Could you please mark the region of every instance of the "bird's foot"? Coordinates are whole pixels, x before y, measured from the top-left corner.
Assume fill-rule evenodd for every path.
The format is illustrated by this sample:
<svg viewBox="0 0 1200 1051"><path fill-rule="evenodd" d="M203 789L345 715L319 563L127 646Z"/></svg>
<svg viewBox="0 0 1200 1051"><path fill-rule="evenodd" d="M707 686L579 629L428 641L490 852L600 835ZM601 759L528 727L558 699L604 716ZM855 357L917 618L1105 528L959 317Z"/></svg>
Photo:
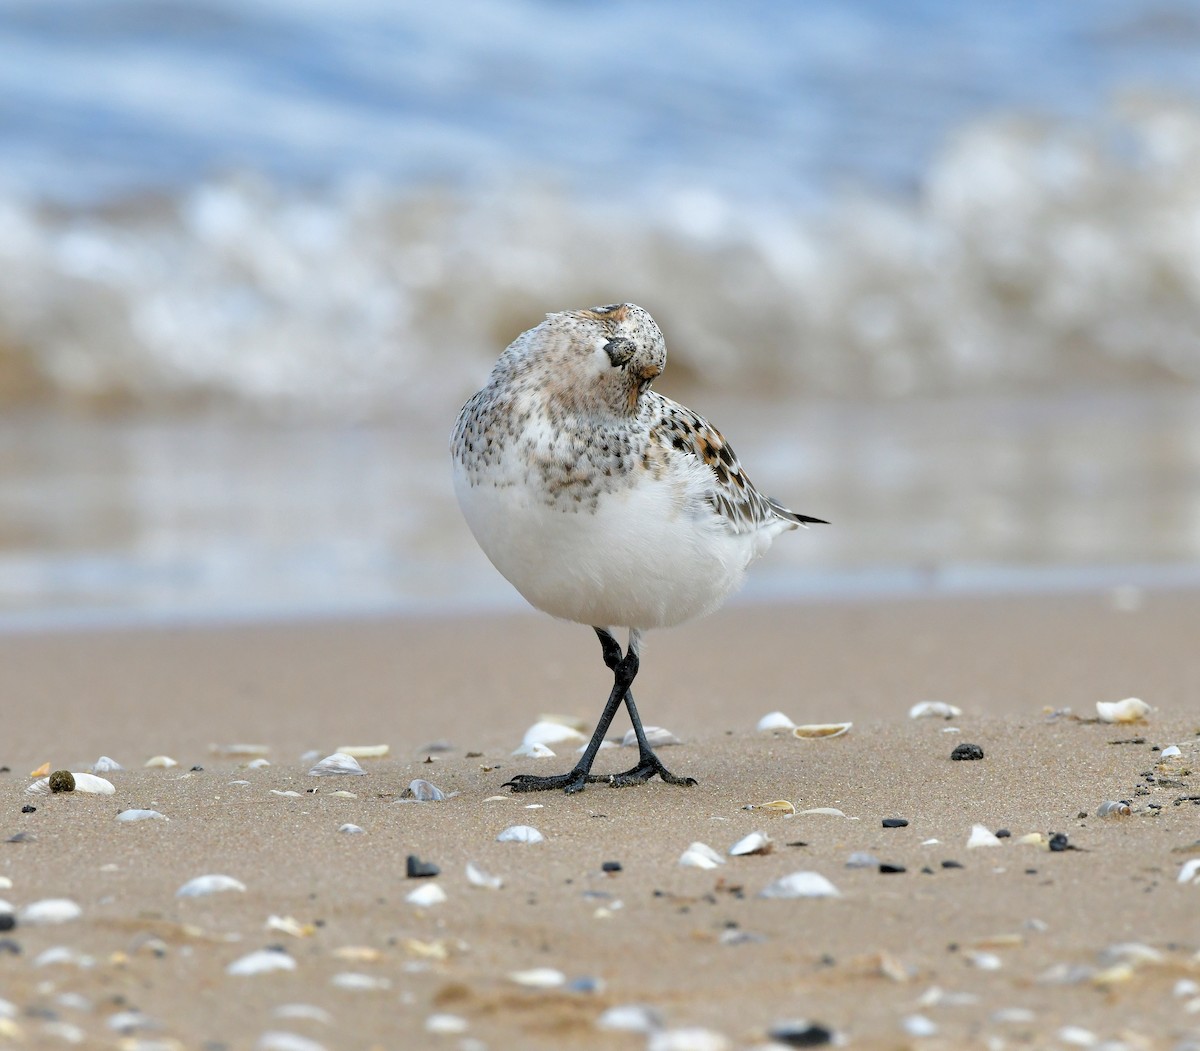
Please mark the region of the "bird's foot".
<svg viewBox="0 0 1200 1051"><path fill-rule="evenodd" d="M521 774L514 775L503 787L509 787L514 794L520 793L555 790L561 790L568 794L580 792L585 788L586 784L610 780L607 776L594 775L577 768L564 774L544 776Z"/></svg>
<svg viewBox="0 0 1200 1051"><path fill-rule="evenodd" d="M614 787L623 787L642 784L657 775L666 783L684 786L696 785L697 781L690 777L679 777L669 772L655 754L651 752L642 755L637 765L629 770L602 778Z"/></svg>

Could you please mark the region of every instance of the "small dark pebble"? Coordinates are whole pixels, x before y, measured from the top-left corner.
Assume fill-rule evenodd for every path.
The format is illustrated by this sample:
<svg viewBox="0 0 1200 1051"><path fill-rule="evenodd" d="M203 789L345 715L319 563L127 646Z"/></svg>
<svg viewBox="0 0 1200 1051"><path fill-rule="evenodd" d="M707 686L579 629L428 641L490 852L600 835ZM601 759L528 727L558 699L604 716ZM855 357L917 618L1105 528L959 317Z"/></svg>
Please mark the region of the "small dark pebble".
<svg viewBox="0 0 1200 1051"><path fill-rule="evenodd" d="M35 842L36 836L32 833L21 831L7 838L6 842L13 843Z"/></svg>
<svg viewBox="0 0 1200 1051"><path fill-rule="evenodd" d="M1090 814L1086 811L1079 811L1077 814L1077 819L1080 820L1086 819Z"/></svg>
<svg viewBox="0 0 1200 1051"><path fill-rule="evenodd" d="M772 1028L769 1032L769 1036L772 1041L787 1047L800 1048L823 1046L833 1043L834 1033L829 1027L816 1023L805 1022L783 1023Z"/></svg>
<svg viewBox="0 0 1200 1051"><path fill-rule="evenodd" d="M606 861L602 863L602 871L608 873L621 872L623 867L620 861Z"/></svg>
<svg viewBox="0 0 1200 1051"><path fill-rule="evenodd" d="M1071 849L1067 835L1062 833L1054 833L1050 836L1049 843L1049 850L1052 852L1062 852Z"/></svg>
<svg viewBox="0 0 1200 1051"><path fill-rule="evenodd" d="M0 773L7 773L11 772L11 767L7 766L8 765L0 766Z"/></svg>
<svg viewBox="0 0 1200 1051"><path fill-rule="evenodd" d="M64 793L73 792L75 788L75 779L72 773L66 770L59 770L51 773L48 780L49 789L53 793Z"/></svg>
<svg viewBox="0 0 1200 1051"><path fill-rule="evenodd" d="M950 758L957 761L970 760L980 760L984 758L984 752L980 745L967 743L963 743L956 746L952 752Z"/></svg>
<svg viewBox="0 0 1200 1051"><path fill-rule="evenodd" d="M0 954L19 955L22 950L20 944L13 939L8 938L0 939Z"/></svg>
<svg viewBox="0 0 1200 1051"><path fill-rule="evenodd" d="M1025 870L1025 874L1030 875L1036 875L1039 871L1035 868L1028 868Z"/></svg>
<svg viewBox="0 0 1200 1051"><path fill-rule="evenodd" d="M907 827L909 823L907 819L895 817L896 818L884 818L882 821L882 827L887 828L894 828Z"/></svg>
<svg viewBox="0 0 1200 1051"><path fill-rule="evenodd" d="M195 765L190 768L191 772L203 772L204 768L200 765Z"/></svg>
<svg viewBox="0 0 1200 1051"><path fill-rule="evenodd" d="M941 863L942 868L947 869L959 869L964 868L963 864L954 860L943 860Z"/></svg>
<svg viewBox="0 0 1200 1051"><path fill-rule="evenodd" d="M14 914L10 912L0 913L0 931L9 931L15 928L16 924L16 918Z"/></svg>
<svg viewBox="0 0 1200 1051"><path fill-rule="evenodd" d="M22 807L21 811L23 814L27 814L36 812L37 808L32 805L27 804Z"/></svg>
<svg viewBox="0 0 1200 1051"><path fill-rule="evenodd" d="M934 870L928 866L923 866L921 870L920 870L922 874L934 874Z"/></svg>
<svg viewBox="0 0 1200 1051"><path fill-rule="evenodd" d="M406 859L406 877L411 878L422 878L435 877L440 874L440 868L434 863L421 861L416 855L409 854Z"/></svg>
<svg viewBox="0 0 1200 1051"><path fill-rule="evenodd" d="M785 844L786 846L791 847L805 847L809 844L805 841L792 841Z"/></svg>
<svg viewBox="0 0 1200 1051"><path fill-rule="evenodd" d="M882 874L893 874L906 872L906 868L901 865L889 863L881 863L878 870Z"/></svg>
<svg viewBox="0 0 1200 1051"><path fill-rule="evenodd" d="M1002 828L995 831L994 835L999 839L1010 838L1011 836L1011 831L1006 828Z"/></svg>
<svg viewBox="0 0 1200 1051"><path fill-rule="evenodd" d="M583 976L573 980L566 985L566 991L587 994L600 992L603 988L603 983L601 979L590 976Z"/></svg>

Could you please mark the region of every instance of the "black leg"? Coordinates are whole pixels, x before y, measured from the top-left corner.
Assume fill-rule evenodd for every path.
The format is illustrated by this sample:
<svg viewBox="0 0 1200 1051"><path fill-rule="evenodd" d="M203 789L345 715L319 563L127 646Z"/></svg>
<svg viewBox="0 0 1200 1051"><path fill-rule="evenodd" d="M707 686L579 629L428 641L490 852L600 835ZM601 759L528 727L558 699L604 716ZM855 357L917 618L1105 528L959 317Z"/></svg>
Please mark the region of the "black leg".
<svg viewBox="0 0 1200 1051"><path fill-rule="evenodd" d="M643 783L658 774L664 782L681 785L695 785L695 779L671 774L654 753L647 740L630 688L639 668L640 662L636 647L633 643L623 656L620 646L610 632L601 628L594 628L602 646L604 663L614 674L614 686L588 746L576 767L566 774L545 777L533 775L517 775L505 785L515 792L541 791L560 788L569 793L581 791L588 782L607 782L616 788ZM630 770L607 776L590 774L591 766L618 708L623 701L626 706L638 741L640 761Z"/></svg>

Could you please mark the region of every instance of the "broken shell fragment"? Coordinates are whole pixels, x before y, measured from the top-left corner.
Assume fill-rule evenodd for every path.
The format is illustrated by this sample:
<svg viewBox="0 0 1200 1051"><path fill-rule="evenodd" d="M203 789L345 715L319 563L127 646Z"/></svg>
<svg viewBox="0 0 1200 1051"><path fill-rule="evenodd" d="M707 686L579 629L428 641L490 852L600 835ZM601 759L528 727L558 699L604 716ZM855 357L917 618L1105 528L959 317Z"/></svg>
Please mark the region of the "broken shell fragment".
<svg viewBox="0 0 1200 1051"><path fill-rule="evenodd" d="M825 876L813 871L798 871L776 880L769 884L759 893L759 897L771 899L783 899L829 897L840 897L840 892Z"/></svg>
<svg viewBox="0 0 1200 1051"><path fill-rule="evenodd" d="M683 742L672 732L662 727L654 726L645 726L644 731L647 741L652 748L657 748L674 745L679 745ZM635 747L638 743L635 730L630 729L624 736L621 743L622 747Z"/></svg>
<svg viewBox="0 0 1200 1051"><path fill-rule="evenodd" d="M1124 801L1106 800L1099 805L1096 811L1096 817L1119 817L1128 816L1132 813L1130 802Z"/></svg>
<svg viewBox="0 0 1200 1051"><path fill-rule="evenodd" d="M763 810L790 815L795 815L796 811L795 805L791 802L787 800L775 800L761 804L748 804L742 809L751 810Z"/></svg>
<svg viewBox="0 0 1200 1051"><path fill-rule="evenodd" d="M796 725L787 715L780 711L776 711L767 714L760 719L756 727L758 731L762 732L778 730L792 730Z"/></svg>
<svg viewBox="0 0 1200 1051"><path fill-rule="evenodd" d="M842 723L796 725L791 732L794 737L806 739L830 739L841 736L848 732L853 726L852 721Z"/></svg>
<svg viewBox="0 0 1200 1051"><path fill-rule="evenodd" d="M270 750L269 746L261 744L235 743L226 745L216 744L210 744L209 749L211 754L224 758L252 758L266 756Z"/></svg>
<svg viewBox="0 0 1200 1051"><path fill-rule="evenodd" d="M280 971L294 971L297 965L295 960L288 953L272 949L256 950L239 958L227 966L225 974L237 976L247 976Z"/></svg>
<svg viewBox="0 0 1200 1051"><path fill-rule="evenodd" d="M728 852L731 856L762 855L770 853L774 846L773 841L765 834L760 831L755 831L744 837L731 846Z"/></svg>
<svg viewBox="0 0 1200 1051"><path fill-rule="evenodd" d="M489 889L499 889L504 885L501 877L492 875L479 868L469 861L465 870L468 881L474 886Z"/></svg>
<svg viewBox="0 0 1200 1051"><path fill-rule="evenodd" d="M996 847L1001 845L1001 841L986 826L975 824L972 829L966 845L969 850L983 847Z"/></svg>
<svg viewBox="0 0 1200 1051"><path fill-rule="evenodd" d="M550 747L543 743L535 741L530 743L524 743L511 752L511 756L519 758L551 758L557 755Z"/></svg>
<svg viewBox="0 0 1200 1051"><path fill-rule="evenodd" d="M529 844L542 843L545 837L534 827L525 825L515 825L505 829L496 837L498 842L511 842Z"/></svg>
<svg viewBox="0 0 1200 1051"><path fill-rule="evenodd" d="M912 706L908 713L909 718L915 719L922 718L940 718L948 720L962 715L962 710L956 706L941 701L922 701Z"/></svg>
<svg viewBox="0 0 1200 1051"><path fill-rule="evenodd" d="M82 914L82 908L74 901L64 898L49 898L33 902L19 909L17 913L18 922L23 925L47 925L65 923L79 918Z"/></svg>
<svg viewBox="0 0 1200 1051"><path fill-rule="evenodd" d="M145 768L171 768L177 766L178 762L174 759L165 755L156 755L147 760L144 765Z"/></svg>
<svg viewBox="0 0 1200 1051"><path fill-rule="evenodd" d="M400 798L419 802L426 801L444 801L448 796L435 785L427 780L418 778L411 781Z"/></svg>
<svg viewBox="0 0 1200 1051"><path fill-rule="evenodd" d="M384 977L352 972L341 972L331 977L331 984L337 988L352 991L379 991L388 989L391 985L390 979Z"/></svg>
<svg viewBox="0 0 1200 1051"><path fill-rule="evenodd" d="M838 808L830 807L818 807L804 810L799 812L799 816L814 815L821 815L847 818L846 814ZM858 818L853 818L852 820L858 820Z"/></svg>
<svg viewBox="0 0 1200 1051"><path fill-rule="evenodd" d="M685 867L694 867L702 869L711 869L725 863L723 858L712 848L701 842L693 842L680 857L678 864Z"/></svg>
<svg viewBox="0 0 1200 1051"><path fill-rule="evenodd" d="M698 1027L661 1030L652 1034L645 1051L729 1051L732 1045L724 1035L715 1031Z"/></svg>
<svg viewBox="0 0 1200 1051"><path fill-rule="evenodd" d="M160 820L165 821L169 820L166 816L156 810L148 809L131 809L120 812L116 817L116 820L124 822L136 822L146 820Z"/></svg>
<svg viewBox="0 0 1200 1051"><path fill-rule="evenodd" d="M664 1021L659 1011L652 1007L640 1004L621 1004L607 1009L596 1021L597 1028L618 1031L651 1033L661 1028Z"/></svg>
<svg viewBox="0 0 1200 1051"><path fill-rule="evenodd" d="M522 741L523 745L541 744L549 746L559 744L581 744L587 741L586 735L577 728L574 720L570 720L565 717L543 717L525 732Z"/></svg>
<svg viewBox="0 0 1200 1051"><path fill-rule="evenodd" d="M1200 858L1193 858L1184 863L1177 878L1177 882L1182 883L1187 883L1200 884Z"/></svg>
<svg viewBox="0 0 1200 1051"><path fill-rule="evenodd" d="M1159 760L1181 757L1182 753L1180 748L1175 745L1164 747L1159 755Z"/></svg>
<svg viewBox="0 0 1200 1051"><path fill-rule="evenodd" d="M119 772L124 769L119 763L107 756L102 756L93 764L91 772L94 774L102 774L110 772Z"/></svg>
<svg viewBox="0 0 1200 1051"><path fill-rule="evenodd" d="M386 743L378 745L342 745L337 747L336 753L344 754L356 759L368 759L381 758L388 755L390 748Z"/></svg>
<svg viewBox="0 0 1200 1051"><path fill-rule="evenodd" d="M1107 723L1131 723L1141 721L1153 710L1150 705L1138 698L1128 698L1118 702L1096 702L1096 708L1099 721Z"/></svg>
<svg viewBox="0 0 1200 1051"><path fill-rule="evenodd" d="M558 987L565 984L566 978L563 972L553 968L543 967L513 972L508 975L509 979L515 983L530 988L546 989Z"/></svg>
<svg viewBox="0 0 1200 1051"><path fill-rule="evenodd" d="M198 897L216 893L221 893L231 891L245 892L247 888L242 882L232 877L221 874L209 874L193 878L181 886L176 892L176 897Z"/></svg>
<svg viewBox="0 0 1200 1051"><path fill-rule="evenodd" d="M310 776L364 775L365 772L355 757L339 752L335 752L321 760L308 771Z"/></svg>
<svg viewBox="0 0 1200 1051"><path fill-rule="evenodd" d="M443 903L447 900L447 895L437 883L426 883L406 895L406 900L411 904L421 907L428 907Z"/></svg>
<svg viewBox="0 0 1200 1051"><path fill-rule="evenodd" d="M436 1013L427 1017L425 1024L426 1031L434 1034L449 1035L459 1034L467 1032L469 1025L466 1019L456 1015L445 1013Z"/></svg>

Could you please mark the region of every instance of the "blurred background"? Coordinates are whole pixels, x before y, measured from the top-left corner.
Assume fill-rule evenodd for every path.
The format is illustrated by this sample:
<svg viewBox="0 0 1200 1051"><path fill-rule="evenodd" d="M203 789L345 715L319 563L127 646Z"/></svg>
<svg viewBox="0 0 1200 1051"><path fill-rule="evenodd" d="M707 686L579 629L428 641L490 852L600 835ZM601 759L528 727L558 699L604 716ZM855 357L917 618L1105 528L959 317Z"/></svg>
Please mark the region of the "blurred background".
<svg viewBox="0 0 1200 1051"><path fill-rule="evenodd" d="M835 522L778 545L752 577L749 598L1102 585L1135 602L1136 586L1200 581L1200 0L974 3L957 0L813 0L803 3L642 0L6 0L0 8L0 624L520 607L520 600L479 555L453 503L446 443L456 413L507 343L549 311L629 299L652 311L667 335L670 361L659 388L705 413L730 437L758 485L794 508Z"/></svg>

